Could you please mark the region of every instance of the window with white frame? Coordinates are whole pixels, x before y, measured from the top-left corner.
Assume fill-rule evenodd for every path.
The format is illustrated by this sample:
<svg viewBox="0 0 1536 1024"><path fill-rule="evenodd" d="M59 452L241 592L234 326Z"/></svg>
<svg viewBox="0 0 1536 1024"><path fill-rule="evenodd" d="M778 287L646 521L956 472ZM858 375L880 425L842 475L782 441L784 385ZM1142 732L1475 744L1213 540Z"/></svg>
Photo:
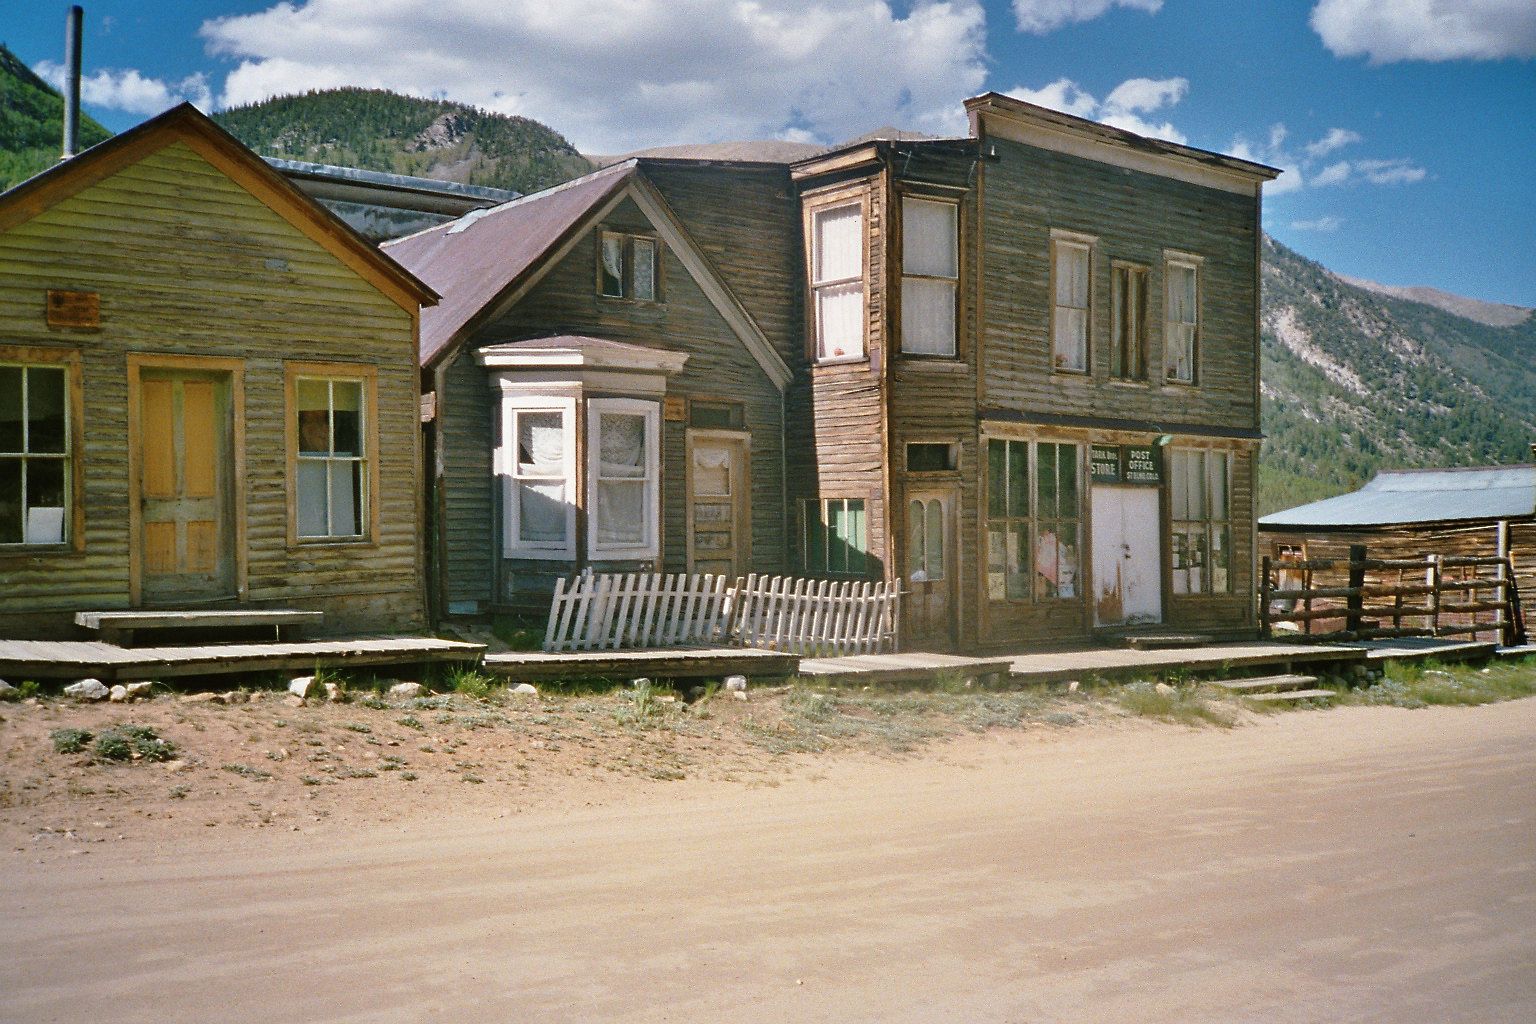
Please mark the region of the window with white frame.
<svg viewBox="0 0 1536 1024"><path fill-rule="evenodd" d="M68 367L57 365L28 365L0 364L0 545L49 545L66 543L71 504L72 458L70 439Z"/></svg>
<svg viewBox="0 0 1536 1024"><path fill-rule="evenodd" d="M648 558L658 554L659 406L657 402L628 399L593 399L588 403L589 551L593 557Z"/></svg>
<svg viewBox="0 0 1536 1024"><path fill-rule="evenodd" d="M1176 449L1170 452L1172 586L1175 595L1231 593L1230 453L1214 450Z"/></svg>
<svg viewBox="0 0 1536 1024"><path fill-rule="evenodd" d="M1122 380L1140 381L1146 379L1146 292L1147 268L1128 264L1115 264L1112 269L1111 302L1112 306L1111 377Z"/></svg>
<svg viewBox="0 0 1536 1024"><path fill-rule="evenodd" d="M605 297L631 299L639 301L656 301L658 297L657 286L657 265L658 247L655 239L649 236L602 231L599 235L598 291Z"/></svg>
<svg viewBox="0 0 1536 1024"><path fill-rule="evenodd" d="M902 352L907 354L951 356L956 355L956 317L958 286L958 207L956 203L906 197L902 205L903 274L901 298Z"/></svg>
<svg viewBox="0 0 1536 1024"><path fill-rule="evenodd" d="M1165 263L1164 343L1167 381L1194 384L1198 378L1199 332L1199 267L1196 261L1171 258Z"/></svg>
<svg viewBox="0 0 1536 1024"><path fill-rule="evenodd" d="M862 358L865 352L864 232L861 202L856 202L815 210L812 215L812 282L815 321L816 357L820 362Z"/></svg>
<svg viewBox="0 0 1536 1024"><path fill-rule="evenodd" d="M1052 322L1053 368L1059 371L1085 373L1090 369L1090 290L1091 246L1088 241L1074 238L1053 238L1051 245L1052 259Z"/></svg>
<svg viewBox="0 0 1536 1024"><path fill-rule="evenodd" d="M503 400L503 443L500 468L505 482L504 507L504 553L513 557L569 559L575 554L575 399L509 397Z"/></svg>
<svg viewBox="0 0 1536 1024"><path fill-rule="evenodd" d="M296 534L303 539L363 537L368 531L369 455L367 448L367 391L364 380L299 376L294 385L298 449L295 456Z"/></svg>

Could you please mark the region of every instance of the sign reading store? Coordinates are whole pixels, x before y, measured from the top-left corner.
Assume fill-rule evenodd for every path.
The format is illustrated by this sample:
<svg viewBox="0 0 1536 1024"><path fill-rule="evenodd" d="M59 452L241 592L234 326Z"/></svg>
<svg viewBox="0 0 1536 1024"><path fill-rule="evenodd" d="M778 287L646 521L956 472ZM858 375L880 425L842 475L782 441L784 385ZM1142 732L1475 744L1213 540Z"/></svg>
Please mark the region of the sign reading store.
<svg viewBox="0 0 1536 1024"><path fill-rule="evenodd" d="M1162 483L1162 469L1159 449L1153 445L1119 445L1091 444L1090 449L1090 470L1093 483L1157 486Z"/></svg>

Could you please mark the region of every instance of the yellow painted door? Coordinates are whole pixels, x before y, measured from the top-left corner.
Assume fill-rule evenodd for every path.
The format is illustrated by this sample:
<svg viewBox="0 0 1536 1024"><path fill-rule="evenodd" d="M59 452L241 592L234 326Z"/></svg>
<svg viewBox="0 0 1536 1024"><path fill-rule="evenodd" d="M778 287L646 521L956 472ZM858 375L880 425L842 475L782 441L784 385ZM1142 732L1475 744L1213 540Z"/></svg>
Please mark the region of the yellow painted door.
<svg viewBox="0 0 1536 1024"><path fill-rule="evenodd" d="M139 492L141 529L139 543L142 599L156 603L218 599L233 596L233 559L230 523L230 420L228 375L161 372L145 370L140 381Z"/></svg>
<svg viewBox="0 0 1536 1024"><path fill-rule="evenodd" d="M747 480L747 447L744 438L709 435L690 438L689 509L690 546L689 571L733 577L747 573L750 548L750 516Z"/></svg>

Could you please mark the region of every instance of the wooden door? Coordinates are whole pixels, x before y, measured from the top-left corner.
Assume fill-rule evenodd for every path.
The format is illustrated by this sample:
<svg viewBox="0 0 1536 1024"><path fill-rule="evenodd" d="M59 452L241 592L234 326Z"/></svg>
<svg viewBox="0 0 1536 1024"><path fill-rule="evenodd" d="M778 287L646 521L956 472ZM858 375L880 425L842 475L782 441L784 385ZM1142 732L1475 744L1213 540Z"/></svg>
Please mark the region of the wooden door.
<svg viewBox="0 0 1536 1024"><path fill-rule="evenodd" d="M958 567L954 557L954 509L956 504L953 489L910 492L905 511L906 534L903 608L904 618L903 649L918 651L939 651L951 649L955 646L955 585Z"/></svg>
<svg viewBox="0 0 1536 1024"><path fill-rule="evenodd" d="M1156 488L1100 485L1092 487L1093 592L1095 601L1095 623L1101 626L1159 623L1162 619L1160 492Z"/></svg>
<svg viewBox="0 0 1536 1024"><path fill-rule="evenodd" d="M749 571L751 543L747 436L730 432L690 431L688 441L688 560L690 572L718 574L733 578Z"/></svg>
<svg viewBox="0 0 1536 1024"><path fill-rule="evenodd" d="M138 546L141 598L146 604L214 600L235 596L231 491L230 374L143 369L139 382L138 480L137 493L140 508Z"/></svg>

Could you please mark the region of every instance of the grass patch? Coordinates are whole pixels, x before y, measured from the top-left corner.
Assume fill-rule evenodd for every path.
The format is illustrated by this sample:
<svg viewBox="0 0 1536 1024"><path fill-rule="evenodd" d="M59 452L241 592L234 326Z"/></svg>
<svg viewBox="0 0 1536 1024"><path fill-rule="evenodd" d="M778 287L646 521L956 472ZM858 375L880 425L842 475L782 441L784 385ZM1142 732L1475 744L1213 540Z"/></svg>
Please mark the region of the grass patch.
<svg viewBox="0 0 1536 1024"><path fill-rule="evenodd" d="M74 728L60 728L52 731L50 735L55 751L61 754L73 754L83 752L94 737L92 733L86 730Z"/></svg>
<svg viewBox="0 0 1536 1024"><path fill-rule="evenodd" d="M1231 728L1236 722L1236 716L1231 708L1206 697L1197 685L1156 684L1142 681L1127 684L1111 692L1112 698L1125 712L1138 717L1145 717L1187 725L1213 725Z"/></svg>
<svg viewBox="0 0 1536 1024"><path fill-rule="evenodd" d="M267 781L273 778L272 773L259 768L239 763L226 763L220 767L224 771L257 781Z"/></svg>
<svg viewBox="0 0 1536 1024"><path fill-rule="evenodd" d="M478 669L454 666L447 674L443 681L447 689L467 697L482 699L489 698L494 689L499 687L499 681Z"/></svg>
<svg viewBox="0 0 1536 1024"><path fill-rule="evenodd" d="M94 754L98 759L112 761L140 760L158 762L170 761L176 754L175 744L162 738L150 727L130 724L125 724L103 732L95 741Z"/></svg>
<svg viewBox="0 0 1536 1024"><path fill-rule="evenodd" d="M1356 705L1376 705L1415 708L1430 706L1473 706L1536 695L1536 660L1525 658L1517 661L1474 667L1463 665L1441 665L1432 661L1416 662L1392 662L1387 665L1384 678L1370 686L1351 690L1341 695L1341 703Z"/></svg>

